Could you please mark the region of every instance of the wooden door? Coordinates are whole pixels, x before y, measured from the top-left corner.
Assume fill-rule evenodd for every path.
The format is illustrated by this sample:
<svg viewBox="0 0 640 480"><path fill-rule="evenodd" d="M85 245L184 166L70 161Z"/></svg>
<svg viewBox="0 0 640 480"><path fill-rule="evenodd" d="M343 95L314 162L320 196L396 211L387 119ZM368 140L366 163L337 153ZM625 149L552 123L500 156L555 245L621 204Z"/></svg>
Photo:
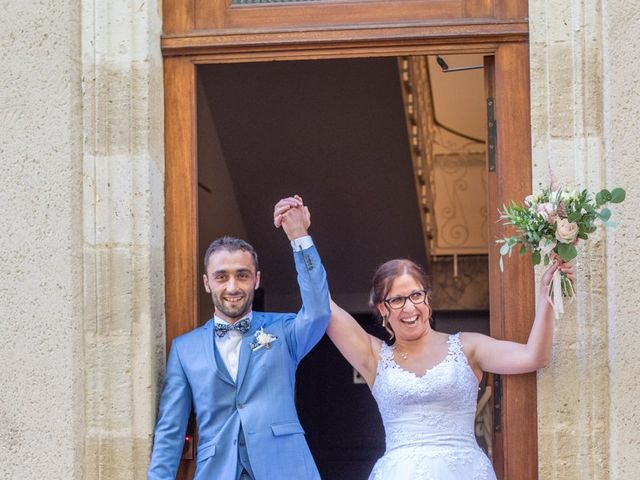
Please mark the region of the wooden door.
<svg viewBox="0 0 640 480"><path fill-rule="evenodd" d="M197 284L198 280L197 213L196 100L197 64L275 60L361 57L427 54L484 53L488 58L488 81L493 95L496 126L495 169L489 176L489 212L514 199L524 198L531 190L531 163L529 93L528 27L526 19L526 1L485 1L475 11L471 2L430 2L452 6L445 22L422 12L421 21L411 22L399 17L388 25L373 25L371 19L384 23L386 9L399 3L380 1L343 2L319 2L315 5L279 6L280 18L288 18L287 22L255 28L265 15L275 16L275 6L252 6L253 19L245 18L241 27L227 19L215 25L198 23L214 14L220 19L234 7L230 2L199 2L201 9L195 9L195 1L164 1L166 34L163 39L165 104L165 233L165 264L167 347L174 337L197 326ZM500 431L496 432L494 462L499 478L512 480L537 479L536 393L535 374L502 378ZM490 248L491 333L498 338L526 341L534 312L533 273L527 262L507 262L504 274L498 270L497 249ZM302 18L293 14L296 8L322 8L325 16L350 13L349 5L362 9L380 9L361 18L353 13L345 20L319 28L317 24L296 29L289 28ZM498 238L501 226L490 221L489 238ZM194 465L190 460L184 463L182 478L190 478ZM426 1L400 3L426 5ZM217 13L206 10L215 4ZM359 18L365 19L363 24L356 23Z"/></svg>

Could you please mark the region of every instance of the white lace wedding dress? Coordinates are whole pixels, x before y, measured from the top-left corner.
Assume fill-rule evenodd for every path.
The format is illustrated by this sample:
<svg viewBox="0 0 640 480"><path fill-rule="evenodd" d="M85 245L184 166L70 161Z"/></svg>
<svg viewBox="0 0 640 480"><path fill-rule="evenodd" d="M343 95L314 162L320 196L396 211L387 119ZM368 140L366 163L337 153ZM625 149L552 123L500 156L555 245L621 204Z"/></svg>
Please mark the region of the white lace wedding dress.
<svg viewBox="0 0 640 480"><path fill-rule="evenodd" d="M393 360L393 349L383 342L377 373L372 392L378 404L384 425L386 438L386 453L376 463L369 478L371 480L495 480L496 477L489 459L477 444L474 433L474 424L478 387L478 381L462 351L459 334L449 336L447 357L420 377L402 368Z"/></svg>

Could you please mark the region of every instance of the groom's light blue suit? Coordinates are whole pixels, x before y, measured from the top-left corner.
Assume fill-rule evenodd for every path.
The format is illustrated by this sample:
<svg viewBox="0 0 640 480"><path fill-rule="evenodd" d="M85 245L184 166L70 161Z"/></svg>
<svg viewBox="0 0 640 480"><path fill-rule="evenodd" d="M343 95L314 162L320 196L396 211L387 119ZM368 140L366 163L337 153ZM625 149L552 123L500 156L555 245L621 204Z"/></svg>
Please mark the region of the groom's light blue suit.
<svg viewBox="0 0 640 480"><path fill-rule="evenodd" d="M304 432L299 422L294 403L295 370L299 362L323 336L330 316L329 297L325 271L315 247L293 253L303 305L298 314L253 313L250 330L242 339L236 383L229 374L215 347L213 318L204 325L174 339L168 360L148 476L148 480L175 479L183 447L186 428L191 408L195 411L198 426L199 444L197 450L196 480L235 480L238 470L238 441L241 427L255 480L312 480L320 477L304 437ZM259 329L278 338L267 348L252 350L251 343L256 341L255 332Z"/></svg>

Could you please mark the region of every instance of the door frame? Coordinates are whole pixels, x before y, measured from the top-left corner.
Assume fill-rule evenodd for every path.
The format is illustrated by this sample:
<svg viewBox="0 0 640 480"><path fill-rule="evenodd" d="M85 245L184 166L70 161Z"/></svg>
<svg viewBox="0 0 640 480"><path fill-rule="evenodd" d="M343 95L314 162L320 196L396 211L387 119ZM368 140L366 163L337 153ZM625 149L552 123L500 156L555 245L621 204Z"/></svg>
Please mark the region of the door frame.
<svg viewBox="0 0 640 480"><path fill-rule="evenodd" d="M329 30L322 32L255 33L220 37L194 37L194 42L172 37L163 39L165 112L165 257L166 335L167 352L174 337L198 326L197 292L199 288L197 230L197 166L196 109L197 67L203 64L392 56L476 53L492 57L493 71L488 76L494 95L497 132L496 169L489 173L489 217L501 205L528 195L531 189L531 155L528 30L520 22L508 25L500 24L493 30L484 27L459 31L413 28L364 28L360 30ZM537 427L536 374L503 377L501 398L502 430L494 436L494 467L501 480L537 479ZM491 335L497 338L526 342L535 311L533 270L528 261L506 261L504 274L498 268L498 249L489 244ZM503 226L489 220L489 238L500 238Z"/></svg>

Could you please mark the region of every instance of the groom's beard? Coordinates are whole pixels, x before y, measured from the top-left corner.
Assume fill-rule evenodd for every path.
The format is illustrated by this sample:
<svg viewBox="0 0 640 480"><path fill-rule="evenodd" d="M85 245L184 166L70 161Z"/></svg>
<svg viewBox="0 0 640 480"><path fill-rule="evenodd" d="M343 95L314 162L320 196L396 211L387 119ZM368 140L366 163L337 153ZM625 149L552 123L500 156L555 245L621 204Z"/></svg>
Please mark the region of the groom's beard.
<svg viewBox="0 0 640 480"><path fill-rule="evenodd" d="M212 293L212 299L216 312L220 312L233 322L242 319L251 309L254 297L254 290L252 290L248 293L242 292L243 298L237 302L231 302L224 300L225 295L232 296L224 293L220 296Z"/></svg>

